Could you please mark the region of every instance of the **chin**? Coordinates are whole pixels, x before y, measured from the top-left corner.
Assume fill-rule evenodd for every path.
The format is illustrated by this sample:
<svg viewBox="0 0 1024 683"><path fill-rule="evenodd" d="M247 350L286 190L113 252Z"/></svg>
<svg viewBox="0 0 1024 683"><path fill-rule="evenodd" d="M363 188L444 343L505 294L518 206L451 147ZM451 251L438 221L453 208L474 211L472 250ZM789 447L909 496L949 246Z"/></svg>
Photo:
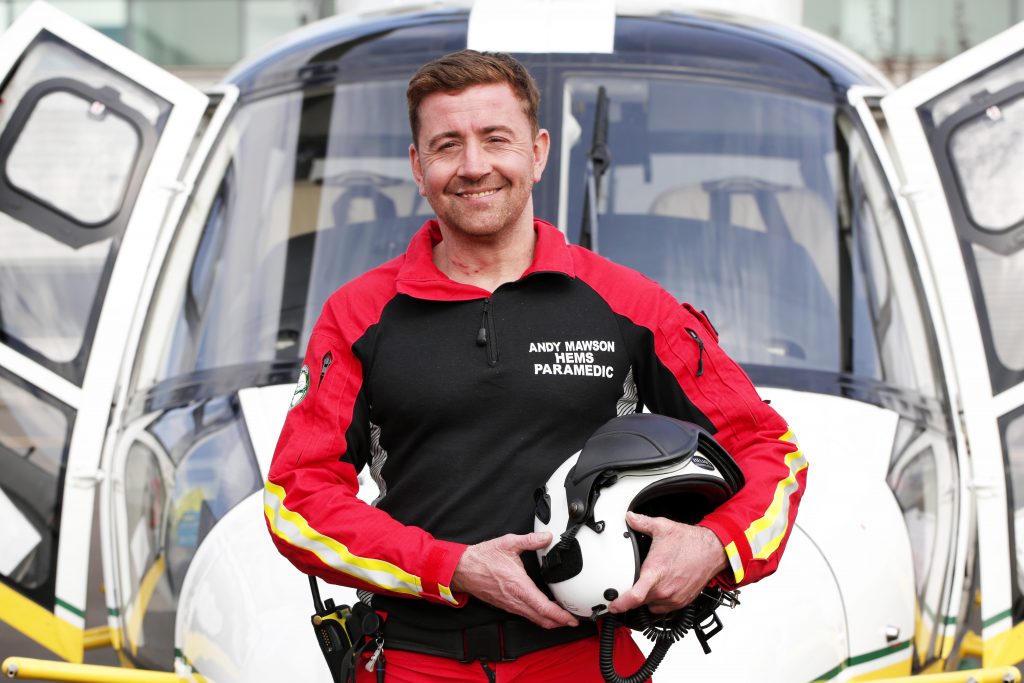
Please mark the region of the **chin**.
<svg viewBox="0 0 1024 683"><path fill-rule="evenodd" d="M481 238L495 237L514 229L518 223L518 218L522 216L522 211L514 218L510 218L507 214L497 215L491 214L484 216L469 217L465 216L455 216L439 217L443 224L450 230L469 236Z"/></svg>

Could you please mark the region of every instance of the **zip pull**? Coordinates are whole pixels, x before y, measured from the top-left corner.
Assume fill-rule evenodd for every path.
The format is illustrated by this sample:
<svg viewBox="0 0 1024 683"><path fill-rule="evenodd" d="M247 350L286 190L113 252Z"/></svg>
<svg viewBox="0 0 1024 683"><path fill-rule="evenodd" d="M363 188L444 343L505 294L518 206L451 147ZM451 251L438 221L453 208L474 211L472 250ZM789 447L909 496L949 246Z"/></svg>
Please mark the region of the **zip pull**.
<svg viewBox="0 0 1024 683"><path fill-rule="evenodd" d="M333 357L330 351L328 351L323 358L321 370L320 375L320 383L322 383L328 369L333 361Z"/></svg>
<svg viewBox="0 0 1024 683"><path fill-rule="evenodd" d="M367 662L364 667L367 672L373 672L378 661L381 660L381 671L383 671L383 655L384 639L379 637L375 640L376 648Z"/></svg>
<svg viewBox="0 0 1024 683"><path fill-rule="evenodd" d="M487 330L488 322L488 312L490 300L486 298L483 303L483 308L481 324L476 337L476 344L481 347L487 346L488 341L488 334Z"/></svg>
<svg viewBox="0 0 1024 683"><path fill-rule="evenodd" d="M685 328L686 331L693 340L697 343L699 351L698 365L696 375L698 377L702 376L704 371L703 365L704 343L697 333L692 328Z"/></svg>
<svg viewBox="0 0 1024 683"><path fill-rule="evenodd" d="M476 345L482 348L486 348L486 353L488 365L492 367L496 366L498 361L498 354L497 341L494 328L494 322L490 316L491 298L483 299L483 308L481 322L476 338Z"/></svg>

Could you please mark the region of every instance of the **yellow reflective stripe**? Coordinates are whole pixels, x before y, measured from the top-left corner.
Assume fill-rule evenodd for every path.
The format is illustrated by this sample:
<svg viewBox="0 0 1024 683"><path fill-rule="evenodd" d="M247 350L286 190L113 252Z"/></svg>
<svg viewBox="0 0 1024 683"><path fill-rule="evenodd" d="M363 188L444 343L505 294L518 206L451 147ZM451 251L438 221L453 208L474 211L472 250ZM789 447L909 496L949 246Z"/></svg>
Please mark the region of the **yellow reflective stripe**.
<svg viewBox="0 0 1024 683"><path fill-rule="evenodd" d="M725 548L728 560L733 571L736 584L741 583L745 575L738 549L737 548L735 542L730 542Z"/></svg>
<svg viewBox="0 0 1024 683"><path fill-rule="evenodd" d="M291 545L312 552L327 566L388 591L416 596L423 592L420 578L410 574L395 565L382 560L360 557L352 554L345 545L313 529L301 515L285 506L285 492L283 488L268 481L265 486L264 505L265 514L274 534ZM448 602L458 604L447 587L439 586L439 593Z"/></svg>
<svg viewBox="0 0 1024 683"><path fill-rule="evenodd" d="M788 529L791 497L799 488L796 478L797 473L807 467L807 460L799 448L785 456L785 462L789 471L788 476L778 482L771 503L763 516L751 524L745 534L751 549L751 554L754 559L767 559L780 545ZM781 441L796 443L794 433L790 430L780 437Z"/></svg>

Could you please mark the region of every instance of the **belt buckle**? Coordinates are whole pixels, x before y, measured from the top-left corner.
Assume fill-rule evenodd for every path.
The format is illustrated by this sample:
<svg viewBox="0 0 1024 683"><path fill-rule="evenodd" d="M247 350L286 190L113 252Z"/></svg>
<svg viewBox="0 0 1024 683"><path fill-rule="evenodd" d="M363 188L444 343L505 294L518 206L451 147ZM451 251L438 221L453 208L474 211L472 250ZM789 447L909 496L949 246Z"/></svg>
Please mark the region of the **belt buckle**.
<svg viewBox="0 0 1024 683"><path fill-rule="evenodd" d="M511 661L515 658L505 658L503 650L503 636L501 623L492 623L468 628L463 631L464 659L460 661L466 662L484 660L491 662Z"/></svg>

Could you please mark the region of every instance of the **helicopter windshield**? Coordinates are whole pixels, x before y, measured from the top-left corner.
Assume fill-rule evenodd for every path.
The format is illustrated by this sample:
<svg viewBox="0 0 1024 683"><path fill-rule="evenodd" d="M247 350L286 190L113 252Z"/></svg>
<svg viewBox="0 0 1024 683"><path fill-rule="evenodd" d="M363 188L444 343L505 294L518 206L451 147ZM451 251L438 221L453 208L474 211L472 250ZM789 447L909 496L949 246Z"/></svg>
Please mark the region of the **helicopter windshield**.
<svg viewBox="0 0 1024 683"><path fill-rule="evenodd" d="M533 192L536 214L557 224L572 242L579 241L598 88L605 87L608 99L607 144L611 163L603 177L593 228L593 249L658 281L676 297L708 312L727 350L744 368L769 370L754 379L789 385L795 376L769 372L774 368L860 376L934 394L933 378L907 361L906 348L918 348L924 328L916 290L893 294L892 279L913 280L905 249L898 245L881 260L872 249L874 221L885 220L884 230L903 232L887 194L862 188L877 184L871 158L848 151L863 146L855 127L839 125L843 105L791 92L724 81L714 82L638 69L588 74L552 65L534 67L553 143L547 171ZM222 141L223 173L209 173L205 183L215 188L172 335L167 335L156 382L210 370L269 363L291 367L299 361L323 302L336 287L402 252L411 236L433 212L413 183L408 158L409 136L404 94L408 75L380 75L250 100L241 105ZM268 374L256 380L250 371L247 383L273 384Z"/></svg>
<svg viewBox="0 0 1024 683"><path fill-rule="evenodd" d="M643 272L680 298L706 310L722 335L724 345L739 362L830 370L839 368L839 313L836 268L838 238L835 185L837 174L834 125L835 105L769 92L679 79L623 77L569 77L564 81L560 221L574 238L582 221L583 181L598 88L605 87L610 101L606 137L611 160L597 207L595 248L608 258Z"/></svg>
<svg viewBox="0 0 1024 683"><path fill-rule="evenodd" d="M258 100L241 108L224 138L230 157L205 224L174 333L166 347L160 379L242 364L300 359L321 306L333 290L363 272L401 253L417 228L430 216L430 208L420 197L409 170L407 121L402 106L406 82L397 80L341 84L322 91L299 92Z"/></svg>

